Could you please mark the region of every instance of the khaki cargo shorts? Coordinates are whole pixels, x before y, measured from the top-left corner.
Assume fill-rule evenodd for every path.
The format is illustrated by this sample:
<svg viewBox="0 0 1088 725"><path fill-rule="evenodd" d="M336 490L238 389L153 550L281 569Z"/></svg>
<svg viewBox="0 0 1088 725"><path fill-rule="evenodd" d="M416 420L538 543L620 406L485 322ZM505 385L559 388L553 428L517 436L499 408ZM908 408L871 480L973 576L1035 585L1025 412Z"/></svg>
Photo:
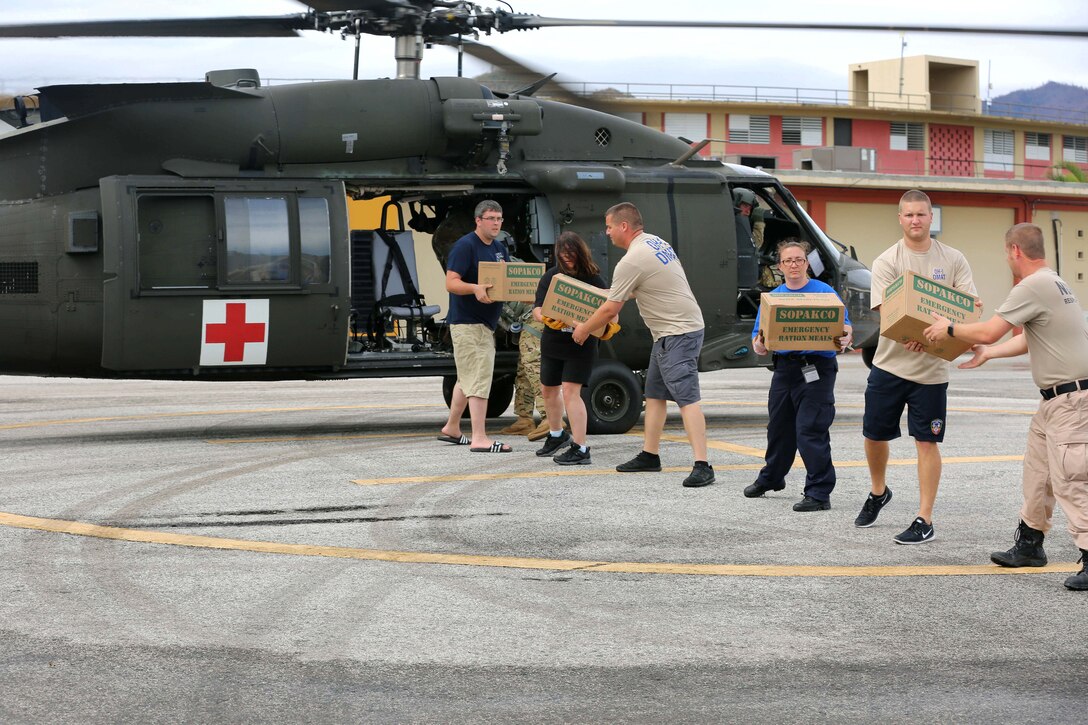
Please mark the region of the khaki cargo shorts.
<svg viewBox="0 0 1088 725"><path fill-rule="evenodd" d="M450 331L454 352L454 357L457 370L457 379L463 393L468 397L489 398L493 376L495 356L495 343L494 332L482 324L451 324Z"/></svg>

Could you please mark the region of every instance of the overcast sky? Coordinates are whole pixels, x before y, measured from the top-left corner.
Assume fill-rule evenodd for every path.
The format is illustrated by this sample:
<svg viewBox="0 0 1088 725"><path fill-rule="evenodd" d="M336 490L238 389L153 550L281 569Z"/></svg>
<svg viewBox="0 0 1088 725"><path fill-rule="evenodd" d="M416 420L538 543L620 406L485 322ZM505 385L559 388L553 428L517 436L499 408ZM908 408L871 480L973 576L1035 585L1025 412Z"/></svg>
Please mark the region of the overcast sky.
<svg viewBox="0 0 1088 725"><path fill-rule="evenodd" d="M558 72L560 80L602 83L677 83L847 89L847 66L851 63L900 57L900 35L893 32L826 32L725 30L558 29L552 28L480 38L543 72ZM51 83L202 79L205 71L217 68L255 67L265 79L351 78L353 41L315 32L298 39L177 39L137 38L37 40L0 40L0 92L20 92ZM702 19L933 24L980 24L1088 27L1088 3L1084 0L1038 0L1028 3L1009 0L912 0L906 4L867 0L772 0L765 2L730 0L691 0L604 2L585 0L510 0L515 11L557 17L656 19ZM1017 37L914 33L906 35L906 55L925 54L979 60L982 97L989 78L994 96L1054 80L1088 87L1088 40L1052 40ZM288 0L97 0L93 3L55 0L37 0L32 3L4 3L0 23L163 17L282 15L305 11L304 5ZM391 39L364 36L360 78L395 75ZM441 46L426 53L422 76L456 75L456 54ZM465 74L475 75L487 68L468 58ZM498 7L498 3L483 0L480 5Z"/></svg>

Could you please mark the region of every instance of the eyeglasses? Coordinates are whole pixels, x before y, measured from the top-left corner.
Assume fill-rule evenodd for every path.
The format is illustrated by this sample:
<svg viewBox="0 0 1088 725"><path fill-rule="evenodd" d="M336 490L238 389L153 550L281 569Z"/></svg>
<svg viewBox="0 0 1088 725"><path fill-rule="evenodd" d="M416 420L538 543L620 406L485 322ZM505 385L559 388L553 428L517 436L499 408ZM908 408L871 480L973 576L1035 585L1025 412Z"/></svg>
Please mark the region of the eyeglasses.
<svg viewBox="0 0 1088 725"><path fill-rule="evenodd" d="M480 218L484 221L493 222L503 222L503 216L484 216Z"/></svg>
<svg viewBox="0 0 1088 725"><path fill-rule="evenodd" d="M780 260L780 264L791 266L795 266L802 265L808 261L804 258L792 258L790 259L784 259Z"/></svg>

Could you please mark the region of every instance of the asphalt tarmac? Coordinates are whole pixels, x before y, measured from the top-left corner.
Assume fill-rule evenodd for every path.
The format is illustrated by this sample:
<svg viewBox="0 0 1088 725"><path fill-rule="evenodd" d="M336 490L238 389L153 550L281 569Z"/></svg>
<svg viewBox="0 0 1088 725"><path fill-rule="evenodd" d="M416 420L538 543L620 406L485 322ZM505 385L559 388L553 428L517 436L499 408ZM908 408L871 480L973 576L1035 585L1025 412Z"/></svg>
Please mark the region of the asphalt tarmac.
<svg viewBox="0 0 1088 725"><path fill-rule="evenodd" d="M829 512L794 513L805 473L799 460L784 491L749 500L740 494L762 465L769 371L759 369L703 374L702 386L717 483L699 490L680 487L692 460L675 407L671 407L661 473L619 474L613 468L640 450L641 433L591 438L592 465L562 468L532 454L539 445L507 435L513 454L481 454L434 440L445 417L439 379L263 383L109 381L0 377L0 723L233 722L1088 722L1088 594L1062 587L1078 556L1059 511L1045 543L1050 566L1014 571L990 565L989 552L1010 547L1018 519L1023 438L1039 399L1024 361L995 361L976 371L953 371L935 542L912 547L891 542L916 515L918 493L912 439L893 442L889 481L895 497L871 529L852 526L869 485L860 435L865 371L858 355L842 357L832 438L839 479ZM494 433L513 419L512 414L491 424Z"/></svg>

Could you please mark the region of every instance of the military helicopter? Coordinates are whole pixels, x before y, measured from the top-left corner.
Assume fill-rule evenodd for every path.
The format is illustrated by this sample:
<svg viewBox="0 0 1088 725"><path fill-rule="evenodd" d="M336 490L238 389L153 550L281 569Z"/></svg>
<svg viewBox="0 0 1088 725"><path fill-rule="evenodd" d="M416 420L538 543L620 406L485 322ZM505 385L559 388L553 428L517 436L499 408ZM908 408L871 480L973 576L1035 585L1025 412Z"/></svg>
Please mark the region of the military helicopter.
<svg viewBox="0 0 1088 725"><path fill-rule="evenodd" d="M821 278L840 291L854 323L856 345L875 347L879 321L868 305L869 270L821 231L778 180L761 171L697 157L701 142L688 142L604 112L532 97L549 79L513 93L497 93L466 77L419 79L423 47L441 42L484 57L491 52L470 40L481 33L564 26L797 27L784 24L560 19L520 14L453 0L307 0L308 13L276 17L84 22L0 26L0 37L290 35L306 30L387 35L396 38L397 78L265 86L254 69L209 71L204 82L55 85L13 102L6 116L18 128L0 138L0 373L218 380L319 379L443 375L448 400L455 370L447 332L416 283L413 234L432 234L438 247L472 229L471 210L481 198L501 202L513 249L525 261L546 261L561 229L581 233L605 271L614 267L619 255L602 232L602 213L620 200L637 204L648 226L674 243L708 325L699 368L704 371L764 364L750 349L750 331L769 251L782 237L797 236L812 243ZM602 359L586 389L591 433L625 432L638 421L651 338L635 310L627 306L621 334L602 345ZM510 403L517 347L502 330L489 415L501 415ZM765 243L757 249L734 209L733 193L746 189L766 211ZM347 199L387 199L378 228L349 229ZM814 28L877 28L825 24Z"/></svg>

